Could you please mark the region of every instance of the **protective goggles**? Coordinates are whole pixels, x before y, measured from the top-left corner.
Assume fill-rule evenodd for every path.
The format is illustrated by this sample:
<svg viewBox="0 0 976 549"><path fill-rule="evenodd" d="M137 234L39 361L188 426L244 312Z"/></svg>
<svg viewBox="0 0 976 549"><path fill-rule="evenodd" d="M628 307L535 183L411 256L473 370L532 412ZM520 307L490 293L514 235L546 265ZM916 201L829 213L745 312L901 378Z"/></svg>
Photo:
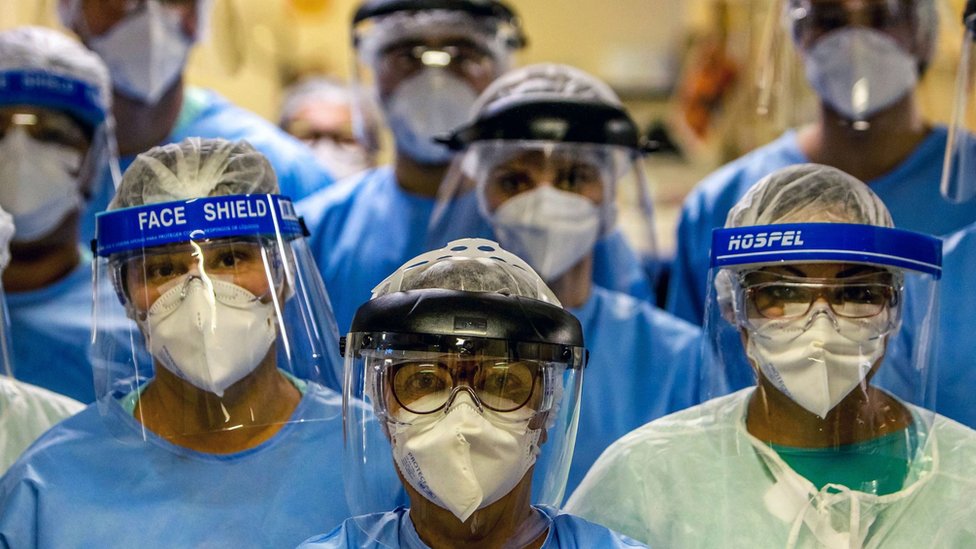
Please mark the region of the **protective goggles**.
<svg viewBox="0 0 976 549"><path fill-rule="evenodd" d="M30 137L36 141L61 145L80 150L86 150L91 143L91 135L72 117L64 113L43 109L26 109L6 107L0 107L0 139L6 137L9 132L15 129L21 129Z"/></svg>
<svg viewBox="0 0 976 549"><path fill-rule="evenodd" d="M530 404L536 396L536 409L541 402L543 365L534 360L512 360L502 357L483 357L471 358L445 354L431 354L394 362L390 361L385 366L386 386L399 406L415 414L430 414L441 410L449 405L460 391L465 390L483 407L499 412L512 412Z"/></svg>
<svg viewBox="0 0 976 549"><path fill-rule="evenodd" d="M901 285L894 274L888 271L880 271L848 278L826 279L787 276L766 271L755 271L739 274L740 295L745 307L740 307L748 318L763 318L771 320L790 320L806 317L818 300L824 300L836 316L851 319L863 319L877 316L890 307L897 305Z"/></svg>
<svg viewBox="0 0 976 549"><path fill-rule="evenodd" d="M880 30L885 30L904 25L912 25L916 24L914 2L906 0L840 0L819 2L792 0L788 13L789 20L794 26L794 32L801 36L805 33L823 34L844 27L858 25Z"/></svg>

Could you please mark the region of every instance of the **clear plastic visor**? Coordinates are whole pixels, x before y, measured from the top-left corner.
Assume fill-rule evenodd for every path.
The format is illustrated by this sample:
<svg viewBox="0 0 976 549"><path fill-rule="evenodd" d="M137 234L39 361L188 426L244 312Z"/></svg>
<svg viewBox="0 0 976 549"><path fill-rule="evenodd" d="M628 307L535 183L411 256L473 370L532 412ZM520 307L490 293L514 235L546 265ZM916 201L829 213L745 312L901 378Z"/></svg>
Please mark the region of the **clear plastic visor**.
<svg viewBox="0 0 976 549"><path fill-rule="evenodd" d="M440 234L452 227L471 225L473 212L463 206L475 203L479 220L502 247L521 257L550 283L596 252L595 262L604 260L597 241L611 239L632 254L654 258L656 250L650 189L638 152L624 147L583 143L497 140L475 142L455 159L442 185L431 221L431 234ZM613 266L597 266L597 270L614 271Z"/></svg>
<svg viewBox="0 0 976 549"><path fill-rule="evenodd" d="M242 450L260 443L287 423L338 418L339 367L337 330L328 297L304 240L290 228L276 234L241 234L188 240L99 254L95 270L95 327L93 353L97 394L102 412L108 416L127 415L135 419L145 439L150 433L186 447ZM189 208L198 202L217 204L237 197L182 202L188 210L168 220L193 218ZM120 327L118 316L100 313L119 306L121 301L130 322ZM239 430L255 435L243 444L229 433ZM133 423L115 420L109 422L117 430ZM131 219L138 219L139 208L131 208ZM130 215L127 210L119 210L121 218ZM119 239L104 245L121 245ZM173 211L173 206L153 206ZM132 436L122 428L120 435Z"/></svg>
<svg viewBox="0 0 976 549"><path fill-rule="evenodd" d="M389 494L389 488L375 481L375 471L396 470L411 498L410 512L414 522L435 520L433 513L456 510L454 496L436 488L449 486L482 502L478 510L504 499L512 505L546 504L557 506L562 499L575 438L584 350L557 345L506 342L492 339L464 338L467 351L451 348L452 337L444 336L442 344L435 343L432 336L412 336L408 334L351 333L347 342L344 398L346 439L346 494L354 512L377 507ZM466 443L441 452L442 433L455 431ZM533 519L524 525L506 524L501 528L535 528L541 523ZM456 467L471 464L462 477L454 478ZM427 478L427 485L417 486L416 478ZM518 512L518 521L535 514ZM463 522L475 529L478 520Z"/></svg>
<svg viewBox="0 0 976 549"><path fill-rule="evenodd" d="M967 21L961 48L961 55L957 72L953 111L950 125L941 186L942 194L953 203L966 203L976 195L976 118L976 15L971 15Z"/></svg>

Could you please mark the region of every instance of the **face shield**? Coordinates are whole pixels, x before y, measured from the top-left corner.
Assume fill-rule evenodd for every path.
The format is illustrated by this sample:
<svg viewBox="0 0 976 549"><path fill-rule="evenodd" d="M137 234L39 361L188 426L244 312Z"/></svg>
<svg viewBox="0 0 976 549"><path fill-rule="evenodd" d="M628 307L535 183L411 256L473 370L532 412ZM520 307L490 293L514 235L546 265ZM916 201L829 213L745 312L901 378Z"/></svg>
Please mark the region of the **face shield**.
<svg viewBox="0 0 976 549"><path fill-rule="evenodd" d="M112 119L103 90L85 81L42 70L25 69L0 71L0 182L0 204L14 216L17 229L14 240L22 242L35 241L51 233L71 213L79 209L92 195L96 183L107 176L118 182L119 176Z"/></svg>
<svg viewBox="0 0 976 549"><path fill-rule="evenodd" d="M938 239L912 232L875 226L832 223L800 223L720 229L713 231L711 274L705 324L703 401L726 394L730 381L751 372L754 387L742 392L751 395L747 418L751 434L801 430L812 425L836 438L799 443L774 445L790 438L773 434L767 442L775 450L797 455L813 447L828 461L844 453L855 456L867 447L861 442L877 440L892 431L892 424L901 426L897 462L902 477L864 478L865 483L853 485L844 475L820 472L816 479L879 495L902 482L931 425L934 389L929 357L936 311L936 282L941 274L941 245Z"/></svg>
<svg viewBox="0 0 976 549"><path fill-rule="evenodd" d="M328 298L304 240L301 226L289 200L276 195L222 195L106 211L98 216L93 355L97 394L103 415L133 415L148 430L179 445L245 428L258 433L279 429L285 424L328 419L306 404L305 395L339 387L337 331ZM111 337L110 317L98 313L117 306L120 300L131 320L128 338ZM126 426L133 423L113 421L109 424Z"/></svg>
<svg viewBox="0 0 976 549"><path fill-rule="evenodd" d="M522 547L549 528L546 518L527 509L530 504L558 505L563 496L575 438L582 373L585 361L580 324L547 291L538 295L552 302L524 296L537 291L527 281L539 278L534 274L509 278L506 293L425 287L424 280L444 275L445 260L429 257L393 276L372 300L360 307L345 345L346 377L345 381L346 435L347 496L353 510L373 507L383 496L383 486L374 486L372 471L395 464L411 501L409 514L414 524L433 524L447 515L474 530L481 527L476 513L492 506L527 511L506 513L494 527L512 532L512 546ZM512 256L498 249L458 258L461 277L469 279L501 267L511 274L522 268L505 258ZM417 289L398 291L404 278ZM361 399L372 409L363 410L353 407Z"/></svg>
<svg viewBox="0 0 976 549"><path fill-rule="evenodd" d="M912 93L934 53L937 34L937 0L777 0L770 12L768 24L761 43L756 75L758 114L777 120L782 127L790 127L809 120L813 114L802 99L806 84L813 90L823 104L858 131L870 128L870 119Z"/></svg>
<svg viewBox="0 0 976 549"><path fill-rule="evenodd" d="M353 24L355 55L354 86L358 86L361 97L357 99L356 116L361 121L367 120L371 109L364 103L371 100L383 114L393 135L397 151L423 165L444 165L450 161L451 151L433 140L465 122L479 94L511 65L513 52L525 43L517 19L509 8L498 2L427 2L409 1L369 2L356 13Z"/></svg>
<svg viewBox="0 0 976 549"><path fill-rule="evenodd" d="M964 15L965 30L963 39L955 89L953 113L949 130L941 187L942 195L953 203L964 203L976 196L976 129L976 62L976 1L969 0Z"/></svg>
<svg viewBox="0 0 976 549"><path fill-rule="evenodd" d="M448 142L455 148L465 149L455 160L442 186L432 217L430 234L443 234L450 228L469 221L459 205L476 203L479 218L502 246L523 258L550 284L584 263L593 269L599 241L623 240L629 248L645 256L654 256L653 210L648 181L644 172L637 130L629 116L619 107L593 102L568 100L531 100L517 101L480 116L472 124L455 132ZM591 277L581 278L587 285Z"/></svg>

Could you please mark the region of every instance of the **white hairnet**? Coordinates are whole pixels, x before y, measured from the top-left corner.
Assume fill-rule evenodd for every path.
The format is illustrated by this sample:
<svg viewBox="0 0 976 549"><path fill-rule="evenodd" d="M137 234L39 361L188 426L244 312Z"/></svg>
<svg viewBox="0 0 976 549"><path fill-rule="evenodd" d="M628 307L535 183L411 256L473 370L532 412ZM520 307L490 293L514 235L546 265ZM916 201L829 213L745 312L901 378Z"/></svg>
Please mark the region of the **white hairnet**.
<svg viewBox="0 0 976 549"><path fill-rule="evenodd" d="M882 201L865 183L841 170L828 166L809 163L786 167L769 174L750 189L729 212L725 224L726 228L792 223L845 223L870 225L891 228L893 224L890 214ZM723 310L731 311L734 286L731 269L726 268L717 273L714 281L718 303Z"/></svg>
<svg viewBox="0 0 976 549"><path fill-rule="evenodd" d="M38 70L81 82L98 90L98 97L94 100L104 112L109 113L111 105L111 79L108 70L99 57L77 41L53 29L30 26L24 26L0 32L0 72L15 70Z"/></svg>
<svg viewBox="0 0 976 549"><path fill-rule="evenodd" d="M10 260L9 244L15 232L15 228L12 216L0 207L0 274L2 274L8 265Z"/></svg>
<svg viewBox="0 0 976 549"><path fill-rule="evenodd" d="M726 228L772 224L818 222L863 224L891 228L893 224L890 214L881 200L866 184L854 177L833 167L816 164L800 164L778 170L764 178L750 189L729 212L725 224Z"/></svg>
<svg viewBox="0 0 976 549"><path fill-rule="evenodd" d="M495 61L501 65L501 70L506 70L510 55L518 42L514 31L508 31L498 18L486 16L477 16L461 10L432 9L416 11L400 11L370 19L373 23L366 32L357 35L356 49L361 61L367 65L375 67L379 55L389 46L403 40L461 36L474 41L491 53Z"/></svg>
<svg viewBox="0 0 976 549"><path fill-rule="evenodd" d="M408 261L373 289L372 298L403 291L434 288L479 292L492 292L531 298L561 306L558 300L539 275L524 261L515 255L502 249L497 243L486 239L469 238L452 241L444 248L427 252Z"/></svg>
<svg viewBox="0 0 976 549"><path fill-rule="evenodd" d="M143 205L202 197L244 194L277 194L279 190L276 176L271 165L264 155L257 151L246 141L233 142L222 139L208 139L192 137L175 144L159 146L139 155L125 173L114 198L109 206L110 210Z"/></svg>
<svg viewBox="0 0 976 549"><path fill-rule="evenodd" d="M515 101L547 101L564 99L577 100L587 100L619 107L621 103L615 92L603 81L575 67L560 64L542 63L515 69L499 77L481 94L473 109L476 114Z"/></svg>

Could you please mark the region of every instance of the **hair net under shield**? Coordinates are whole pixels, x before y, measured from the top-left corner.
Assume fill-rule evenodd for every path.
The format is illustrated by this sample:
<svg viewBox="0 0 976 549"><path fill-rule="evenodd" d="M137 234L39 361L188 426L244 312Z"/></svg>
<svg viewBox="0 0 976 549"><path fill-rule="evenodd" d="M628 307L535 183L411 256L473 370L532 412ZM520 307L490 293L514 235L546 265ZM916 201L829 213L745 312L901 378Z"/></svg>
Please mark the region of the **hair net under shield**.
<svg viewBox="0 0 976 549"><path fill-rule="evenodd" d="M139 156L125 175L109 211L98 216L96 280L107 279L111 284L96 285L94 358L97 395L104 413L138 412L139 417L162 416L171 427L177 415L186 414L182 426L154 434L174 440L241 428L263 429L296 421L321 420L303 404L306 395L339 390L338 337L327 294L305 243L302 228L289 199L277 195L278 186L268 161L245 142L192 138L179 143L157 147ZM108 328L98 311L121 301L132 321L126 348L120 352L118 341L103 336ZM283 413L284 401L294 406L293 414ZM115 292L98 292L103 287L113 287ZM178 404L166 400L177 395Z"/></svg>
<svg viewBox="0 0 976 549"><path fill-rule="evenodd" d="M487 505L530 489L532 504L558 504L562 498L573 447L584 354L579 323L564 310L536 273L524 262L487 239L461 239L410 260L375 288L372 300L360 307L346 343L346 402L368 401L376 413L347 413L347 496L353 509L368 508L381 494L369 471L395 463L407 487L424 500L412 499L410 515L414 523L430 521L429 509L448 510L462 522ZM436 371L467 365L482 373L488 363L497 374L499 367L510 373L527 366L535 373L535 389L516 401L513 393L500 394L502 385L482 384L475 372L454 380L454 393L411 400L401 379L420 364L438 364ZM539 535L547 525L534 513L527 513L533 519L524 521L525 513L512 513L503 526L516 532L511 546L521 546ZM462 447L438 450L436 432L465 416L460 436L468 437ZM465 415L478 408L476 418ZM469 468L457 468L471 459ZM358 526L369 534L366 522Z"/></svg>

